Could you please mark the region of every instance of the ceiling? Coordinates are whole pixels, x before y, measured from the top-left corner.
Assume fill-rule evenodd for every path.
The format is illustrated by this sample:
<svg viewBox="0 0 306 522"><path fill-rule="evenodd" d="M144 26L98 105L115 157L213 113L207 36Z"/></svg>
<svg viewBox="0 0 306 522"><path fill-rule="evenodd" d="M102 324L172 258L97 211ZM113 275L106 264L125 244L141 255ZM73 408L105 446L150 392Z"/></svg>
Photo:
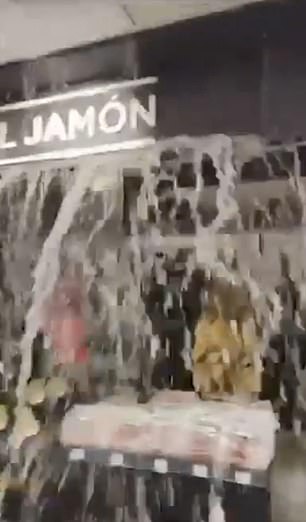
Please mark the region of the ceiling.
<svg viewBox="0 0 306 522"><path fill-rule="evenodd" d="M267 1L268 0L0 0L0 64L34 58L68 48L75 47L129 33L160 26L177 21L235 8L248 4Z"/></svg>

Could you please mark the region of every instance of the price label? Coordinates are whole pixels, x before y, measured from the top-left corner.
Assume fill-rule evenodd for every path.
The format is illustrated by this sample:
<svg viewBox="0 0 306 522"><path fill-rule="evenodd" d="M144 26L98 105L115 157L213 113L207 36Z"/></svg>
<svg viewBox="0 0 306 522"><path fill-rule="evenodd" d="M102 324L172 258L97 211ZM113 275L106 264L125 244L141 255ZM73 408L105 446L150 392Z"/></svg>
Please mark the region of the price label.
<svg viewBox="0 0 306 522"><path fill-rule="evenodd" d="M84 449L80 448L73 448L70 452L69 456L69 460L72 461L77 461L84 460L85 458L85 453Z"/></svg>

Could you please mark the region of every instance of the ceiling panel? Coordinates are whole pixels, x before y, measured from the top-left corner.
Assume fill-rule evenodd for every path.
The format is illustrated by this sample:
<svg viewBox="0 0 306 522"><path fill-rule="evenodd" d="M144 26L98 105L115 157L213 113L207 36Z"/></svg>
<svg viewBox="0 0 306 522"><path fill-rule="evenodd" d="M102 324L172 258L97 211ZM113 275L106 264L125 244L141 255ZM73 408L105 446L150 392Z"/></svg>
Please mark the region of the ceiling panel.
<svg viewBox="0 0 306 522"><path fill-rule="evenodd" d="M165 2L164 0L145 0L142 2L134 0L126 0L126 6L137 26L147 28L166 24L177 21L227 10L243 6L244 5L265 0L200 0L196 2L188 0L177 0Z"/></svg>
<svg viewBox="0 0 306 522"><path fill-rule="evenodd" d="M79 46L113 37L160 26L180 20L208 14L213 12L235 8L244 5L268 0L0 0L0 64L12 61L31 59L63 49Z"/></svg>

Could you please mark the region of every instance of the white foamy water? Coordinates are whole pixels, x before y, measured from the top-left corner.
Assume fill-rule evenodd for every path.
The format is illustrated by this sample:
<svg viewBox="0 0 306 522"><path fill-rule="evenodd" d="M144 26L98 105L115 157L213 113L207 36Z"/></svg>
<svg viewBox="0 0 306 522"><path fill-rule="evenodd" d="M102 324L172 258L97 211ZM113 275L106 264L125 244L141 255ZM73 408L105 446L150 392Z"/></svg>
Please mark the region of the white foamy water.
<svg viewBox="0 0 306 522"><path fill-rule="evenodd" d="M102 348L96 365L102 373L107 367L114 370L119 384L132 377L136 379L142 361L144 340L152 335L152 326L143 301L143 291L149 289L153 268L156 272L157 282L165 284L167 277L163 259L155 257L156 252L161 251L174 258L179 248L190 249L184 289L188 286L188 278L196 267L203 268L206 272L239 284L247 282L259 323L263 326L263 338L266 343L272 331L277 331L284 310L274 287L280 276L279 255L283 248L292 260L292 273L298 282L303 270L305 249L305 232L296 226L286 241L286 231L265 233L265 248L260 253L258 232L251 233L242 231L241 193L247 193L246 185L237 189L242 164L254 155L263 154L262 143L253 137L234 140L222 135L196 139L184 136L160 142L150 151L143 151L132 156L103 157L84 161L72 172L69 168L40 170L39 166L28 167L28 172L16 167L3 174L0 184L0 195L6 193L8 202L8 224L3 236L6 283L12 295L11 302L4 305L7 326L2 336L3 358L10 360L12 348L22 356L16 392L19 405L25 402L25 387L31 375L33 342L42 326L42 311L45 300L51 295L60 274L62 255L80 261L84 269L88 291L93 286L97 293L101 306L95 317L88 306L88 322L93 331L115 348L103 357ZM177 158L171 163L180 165L191 158L194 167L195 188L174 186L178 204L185 199L190 203L190 213L195 225L194 234L179 234L171 222L167 223L168 236L162 234L163 221L158 213L158 198L155 193L156 179L151 172L151 167L163 168L160 158L161 152L169 148L178 151ZM131 234L128 238L122 231L123 182L122 173L123 168L141 169L144 180L130 216ZM44 205L54 178L59 178L63 196L55 221L45 237L42 233ZM212 158L219 186L206 186L201 177L201 162L204 153ZM148 359L146 381L148 385L153 364L161 351L158 341L144 355ZM215 204L217 213L209 225L202 225L198 211L200 204L205 209ZM210 522L223 522L224 516L220 502L215 499L211 508ZM190 365L192 348L191 333L185 328L185 362ZM158 215L155 223L148 224L149 207L153 207ZM143 520L149 517L142 499L141 508ZM173 305L173 296L169 294L167 305L170 310ZM231 266L236 254L238 259L238 270ZM20 336L20 325L25 320L25 332ZM25 179L26 185L23 195L20 187ZM257 199L263 194L255 186ZM118 305L118 292L124 296ZM170 175L162 173L164 178L169 181ZM14 329L19 329L19 334L13 334ZM294 362L299 377L298 363ZM97 276L100 269L104 275Z"/></svg>

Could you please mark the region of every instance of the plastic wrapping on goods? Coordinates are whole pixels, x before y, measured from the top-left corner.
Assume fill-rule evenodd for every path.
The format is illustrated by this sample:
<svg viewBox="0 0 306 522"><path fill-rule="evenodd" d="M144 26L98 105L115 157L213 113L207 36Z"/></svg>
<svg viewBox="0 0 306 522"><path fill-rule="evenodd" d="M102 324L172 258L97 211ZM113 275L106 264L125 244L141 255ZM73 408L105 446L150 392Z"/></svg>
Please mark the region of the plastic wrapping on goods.
<svg viewBox="0 0 306 522"><path fill-rule="evenodd" d="M64 445L71 447L83 447L149 455L169 457L199 463L214 460L226 465L232 465L250 469L265 470L269 465L274 455L274 441L277 424L270 404L265 402L249 404L240 404L232 402L201 401L193 394L181 392L160 392L147 405L139 405L131 400L117 398L112 401L107 401L88 406L76 405L65 417L62 425L61 440Z"/></svg>

